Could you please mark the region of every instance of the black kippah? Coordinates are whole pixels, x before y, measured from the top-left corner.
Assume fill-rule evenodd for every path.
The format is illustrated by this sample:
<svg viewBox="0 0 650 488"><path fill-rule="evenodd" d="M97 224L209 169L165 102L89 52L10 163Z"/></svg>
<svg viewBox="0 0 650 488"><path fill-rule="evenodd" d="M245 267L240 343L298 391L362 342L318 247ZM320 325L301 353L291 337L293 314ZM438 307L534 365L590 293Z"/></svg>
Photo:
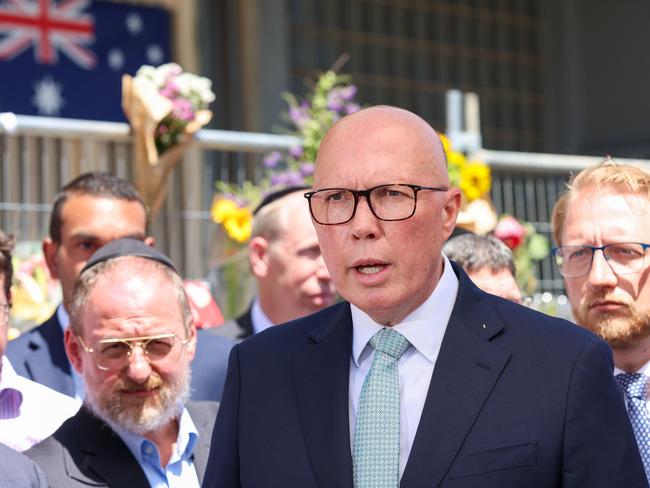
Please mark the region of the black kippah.
<svg viewBox="0 0 650 488"><path fill-rule="evenodd" d="M126 256L135 256L157 261L167 266L176 272L177 271L172 261L164 254L140 240L132 238L122 238L110 242L96 251L86 263L80 274L100 263L106 261L116 258Z"/></svg>
<svg viewBox="0 0 650 488"><path fill-rule="evenodd" d="M261 203L257 206L253 212L253 215L256 215L262 208L279 199L291 193L303 190L309 190L311 187L304 185L291 185L293 186L288 186L281 189L268 194L264 197Z"/></svg>

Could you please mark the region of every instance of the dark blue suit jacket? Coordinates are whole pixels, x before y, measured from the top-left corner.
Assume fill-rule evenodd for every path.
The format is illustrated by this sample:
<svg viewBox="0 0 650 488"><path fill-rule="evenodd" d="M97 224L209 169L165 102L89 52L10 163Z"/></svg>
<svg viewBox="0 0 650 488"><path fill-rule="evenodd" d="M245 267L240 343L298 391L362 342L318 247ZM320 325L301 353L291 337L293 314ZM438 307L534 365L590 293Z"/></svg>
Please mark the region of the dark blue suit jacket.
<svg viewBox="0 0 650 488"><path fill-rule="evenodd" d="M44 323L8 343L5 353L10 360L17 373L69 396L74 396L75 391L71 368L65 350L61 326L56 313ZM198 329L196 354L192 364L191 399L195 401L219 401L223 390L227 366L227 359L234 342L227 338L214 335Z"/></svg>
<svg viewBox="0 0 650 488"><path fill-rule="evenodd" d="M443 340L420 421L400 487L405 488L526 488L549 487L579 488L648 487L623 401L612 374L613 363L610 349L601 339L571 323L549 317L483 292L474 286L462 270L453 267L460 280L458 297ZM204 488L353 488L348 409L348 392L352 337L352 323L349 303L341 303L308 317L259 333L233 348L223 397L215 427Z"/></svg>

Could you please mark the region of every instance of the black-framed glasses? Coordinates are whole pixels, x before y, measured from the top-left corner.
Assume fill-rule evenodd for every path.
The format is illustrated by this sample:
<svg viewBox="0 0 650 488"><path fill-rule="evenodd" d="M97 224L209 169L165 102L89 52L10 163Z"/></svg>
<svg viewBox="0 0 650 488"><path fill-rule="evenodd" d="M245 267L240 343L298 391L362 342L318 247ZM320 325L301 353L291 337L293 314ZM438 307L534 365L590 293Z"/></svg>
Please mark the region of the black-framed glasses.
<svg viewBox="0 0 650 488"><path fill-rule="evenodd" d="M92 355L98 368L105 371L113 371L120 370L129 364L131 355L136 347L140 347L148 364L169 364L179 359L181 350L188 343L189 339L182 340L172 332L149 336L126 338L112 338L99 340L91 347L87 347L81 337L76 335L84 351Z"/></svg>
<svg viewBox="0 0 650 488"><path fill-rule="evenodd" d="M630 242L614 243L602 246L572 245L562 246L552 249L555 260L561 274L568 278L574 278L586 275L591 269L595 252L601 251L613 272L617 274L631 274L639 272L644 268L646 250L650 248L650 244Z"/></svg>
<svg viewBox="0 0 650 488"><path fill-rule="evenodd" d="M363 190L354 190L342 188L330 188L311 191L304 194L309 202L310 213L315 221L322 225L334 225L347 223L354 217L360 197L365 197L372 213L377 219L385 221L394 221L405 220L413 216L416 209L418 191L448 191L447 187L432 187L408 184L386 184Z"/></svg>

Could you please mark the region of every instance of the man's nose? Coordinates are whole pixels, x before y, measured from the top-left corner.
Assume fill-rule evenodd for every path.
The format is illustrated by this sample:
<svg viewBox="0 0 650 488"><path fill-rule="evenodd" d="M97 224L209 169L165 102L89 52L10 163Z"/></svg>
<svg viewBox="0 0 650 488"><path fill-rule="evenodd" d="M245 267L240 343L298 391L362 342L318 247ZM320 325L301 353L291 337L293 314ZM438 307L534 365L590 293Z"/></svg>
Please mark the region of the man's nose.
<svg viewBox="0 0 650 488"><path fill-rule="evenodd" d="M151 368L143 348L139 345L135 345L132 350L128 359L129 361L127 369L127 376L133 381L139 384L146 382L151 373Z"/></svg>
<svg viewBox="0 0 650 488"><path fill-rule="evenodd" d="M588 275L588 285L594 288L600 288L615 287L618 282L617 276L612 269L602 250L596 250L594 253L590 269Z"/></svg>
<svg viewBox="0 0 650 488"><path fill-rule="evenodd" d="M361 196L358 201L354 217L351 222L353 235L358 239L363 239L367 238L372 239L376 238L379 232L379 220L373 213L369 205L367 198Z"/></svg>

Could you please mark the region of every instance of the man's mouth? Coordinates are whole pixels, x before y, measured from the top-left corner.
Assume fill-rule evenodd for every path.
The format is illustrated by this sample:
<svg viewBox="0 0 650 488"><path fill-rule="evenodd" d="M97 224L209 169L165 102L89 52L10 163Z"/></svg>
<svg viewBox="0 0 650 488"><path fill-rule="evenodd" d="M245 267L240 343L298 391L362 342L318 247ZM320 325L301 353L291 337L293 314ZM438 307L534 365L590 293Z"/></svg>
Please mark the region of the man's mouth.
<svg viewBox="0 0 650 488"><path fill-rule="evenodd" d="M611 300L600 300L593 302L589 305L589 309L593 309L605 311L614 310L618 308L628 306L624 303L619 301Z"/></svg>
<svg viewBox="0 0 650 488"><path fill-rule="evenodd" d="M384 269L385 265L361 265L363 266L358 266L356 267L357 271L365 275L369 275L378 273L379 272L383 269Z"/></svg>

